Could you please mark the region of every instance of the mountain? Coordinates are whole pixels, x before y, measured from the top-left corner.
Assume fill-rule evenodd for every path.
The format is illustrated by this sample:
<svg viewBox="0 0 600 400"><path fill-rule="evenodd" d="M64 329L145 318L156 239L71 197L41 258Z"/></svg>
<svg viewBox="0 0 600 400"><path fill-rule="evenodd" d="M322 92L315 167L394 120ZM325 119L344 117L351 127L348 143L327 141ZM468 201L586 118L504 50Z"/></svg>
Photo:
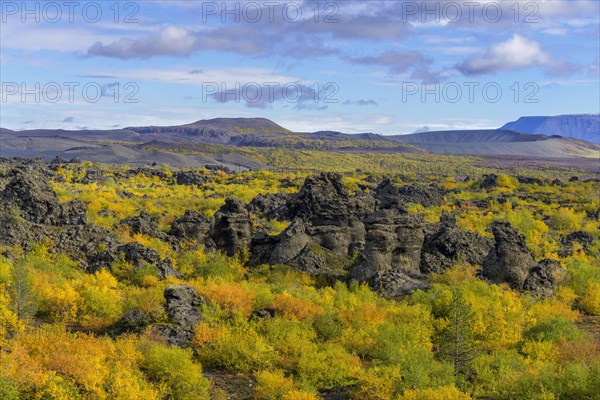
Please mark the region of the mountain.
<svg viewBox="0 0 600 400"><path fill-rule="evenodd" d="M217 118L174 126L150 126L108 130L63 130L41 129L22 131L0 129L0 157L42 157L50 159L57 155L63 158L75 157L95 162L138 163L156 162L184 166L221 163L248 168L261 168L252 158L257 148L273 148L295 150L314 150L343 152L428 153L492 156L515 156L564 159L598 157L600 146L573 138L524 133L506 129L494 130L475 130L424 132L405 135L385 136L372 133L350 134L326 130L315 132L293 132L265 118ZM250 157L235 159L224 157L233 151Z"/></svg>
<svg viewBox="0 0 600 400"><path fill-rule="evenodd" d="M537 134L528 134L507 130L466 130L462 131L431 131L405 135L387 136L398 142L415 145L431 153L444 154L480 155L495 156L499 155L537 157L560 158L585 157L598 157L599 146L582 140Z"/></svg>
<svg viewBox="0 0 600 400"><path fill-rule="evenodd" d="M511 130L525 133L551 135L557 135L579 139L598 144L600 144L600 114L574 114L570 115L548 116L527 116L519 118L517 121L509 122L499 129L503 130Z"/></svg>
<svg viewBox="0 0 600 400"><path fill-rule="evenodd" d="M205 142L227 144L232 138L248 134L287 134L292 132L265 118L215 118L217 119L201 120L188 124L176 126L161 126L131 127L125 128L125 130L135 132L141 135L157 135L191 139L197 138Z"/></svg>

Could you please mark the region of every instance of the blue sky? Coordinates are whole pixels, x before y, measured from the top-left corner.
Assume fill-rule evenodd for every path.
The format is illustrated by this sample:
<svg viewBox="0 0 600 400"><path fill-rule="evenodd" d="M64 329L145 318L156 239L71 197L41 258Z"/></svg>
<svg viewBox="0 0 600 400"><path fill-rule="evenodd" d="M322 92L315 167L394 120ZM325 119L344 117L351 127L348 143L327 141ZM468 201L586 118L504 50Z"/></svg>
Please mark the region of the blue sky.
<svg viewBox="0 0 600 400"><path fill-rule="evenodd" d="M441 129L496 128L523 115L550 115L599 112L600 4L595 0L533 1L308 1L105 1L45 1L41 2L1 1L2 19L0 34L1 126L13 129L53 128L76 129L104 129L130 126L182 124L213 117L266 117L294 131L332 130L392 134Z"/></svg>

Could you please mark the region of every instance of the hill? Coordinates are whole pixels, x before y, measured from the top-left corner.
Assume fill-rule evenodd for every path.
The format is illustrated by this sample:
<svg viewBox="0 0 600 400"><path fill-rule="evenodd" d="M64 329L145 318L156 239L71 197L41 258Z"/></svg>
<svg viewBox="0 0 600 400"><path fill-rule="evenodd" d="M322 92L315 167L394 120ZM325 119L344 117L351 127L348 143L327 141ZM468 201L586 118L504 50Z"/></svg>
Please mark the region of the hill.
<svg viewBox="0 0 600 400"><path fill-rule="evenodd" d="M566 138L536 134L526 134L508 130L465 130L463 131L442 131L426 132L404 135L390 136L394 141L415 145L431 153L444 154L485 155L496 156L500 155L538 157L562 158L583 157L597 157L600 146L587 142L571 138Z"/></svg>
<svg viewBox="0 0 600 400"><path fill-rule="evenodd" d="M548 116L527 116L519 118L517 121L509 122L499 129L503 130L507 129L525 133L551 135L557 135L574 138L600 144L600 114L574 114L572 115Z"/></svg>

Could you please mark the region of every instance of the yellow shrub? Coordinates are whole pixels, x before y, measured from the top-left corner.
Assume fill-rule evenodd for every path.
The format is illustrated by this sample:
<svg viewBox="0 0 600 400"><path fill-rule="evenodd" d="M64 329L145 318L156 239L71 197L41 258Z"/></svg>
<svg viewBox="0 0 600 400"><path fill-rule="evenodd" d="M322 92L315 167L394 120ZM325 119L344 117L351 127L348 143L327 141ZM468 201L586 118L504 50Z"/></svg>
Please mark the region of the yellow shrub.
<svg viewBox="0 0 600 400"><path fill-rule="evenodd" d="M235 311L239 312L247 318L250 316L253 310L254 293L249 289L243 286L239 283L234 283L224 282L218 283L210 280L205 286L197 285L196 288L199 294L205 297L212 302L216 303L223 309L231 312Z"/></svg>
<svg viewBox="0 0 600 400"><path fill-rule="evenodd" d="M521 351L527 358L530 361L550 362L554 361L557 355L557 347L552 341L547 341L527 340L523 345Z"/></svg>
<svg viewBox="0 0 600 400"><path fill-rule="evenodd" d="M472 398L467 394L462 392L453 386L443 386L445 387L435 388L410 390L406 390L399 400L471 400Z"/></svg>
<svg viewBox="0 0 600 400"><path fill-rule="evenodd" d="M39 297L39 311L43 314L48 315L53 321L68 322L75 322L82 299L80 295L70 283L66 282L59 286L55 286L45 281L37 281L34 285Z"/></svg>
<svg viewBox="0 0 600 400"><path fill-rule="evenodd" d="M588 288L586 293L580 300L580 304L584 311L589 314L594 315L600 315L600 283L591 283Z"/></svg>
<svg viewBox="0 0 600 400"><path fill-rule="evenodd" d="M288 292L283 292L275 297L275 299L270 303L270 307L282 313L284 317L300 320L303 320L309 317L323 312L323 308L315 304L311 301L307 299L301 299L292 297Z"/></svg>
<svg viewBox="0 0 600 400"><path fill-rule="evenodd" d="M257 372L255 375L257 382L254 394L255 398L261 400L276 400L280 399L289 392L295 389L294 381L290 378L285 376L283 371L278 369L273 370L265 370Z"/></svg>
<svg viewBox="0 0 600 400"><path fill-rule="evenodd" d="M296 390L292 390L284 395L281 400L319 400L320 398L316 395L310 392L300 391Z"/></svg>
<svg viewBox="0 0 600 400"><path fill-rule="evenodd" d="M396 366L392 366L390 367L377 367L367 370L364 375L360 379L354 394L353 392L355 398L363 399L382 400L392 400L394 396L395 383L401 381L402 377L400 368Z"/></svg>

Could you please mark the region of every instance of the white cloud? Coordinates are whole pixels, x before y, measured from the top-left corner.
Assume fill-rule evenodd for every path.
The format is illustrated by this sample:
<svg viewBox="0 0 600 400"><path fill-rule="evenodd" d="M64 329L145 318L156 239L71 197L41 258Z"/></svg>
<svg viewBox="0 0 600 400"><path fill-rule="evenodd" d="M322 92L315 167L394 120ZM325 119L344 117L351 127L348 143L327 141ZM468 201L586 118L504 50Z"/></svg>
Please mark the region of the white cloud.
<svg viewBox="0 0 600 400"><path fill-rule="evenodd" d="M533 40L530 40L518 34L516 34L508 40L491 46L483 56L472 56L456 67L464 74L469 75L494 74L500 71L509 71L544 65L550 63L551 59L542 49L539 43Z"/></svg>

